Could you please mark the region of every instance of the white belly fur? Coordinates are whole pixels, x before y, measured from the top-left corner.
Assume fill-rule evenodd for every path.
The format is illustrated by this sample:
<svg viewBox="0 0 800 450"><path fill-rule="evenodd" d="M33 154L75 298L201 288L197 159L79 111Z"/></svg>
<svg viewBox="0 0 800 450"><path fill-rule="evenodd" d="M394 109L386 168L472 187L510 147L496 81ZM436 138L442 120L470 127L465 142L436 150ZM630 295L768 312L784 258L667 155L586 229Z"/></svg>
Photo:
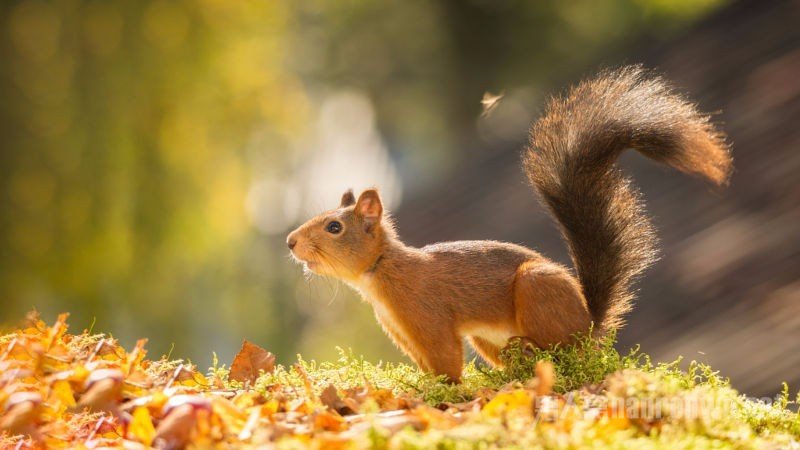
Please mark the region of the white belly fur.
<svg viewBox="0 0 800 450"><path fill-rule="evenodd" d="M501 326L481 325L472 325L470 326L463 327L459 330L462 336L470 336L479 337L489 342L498 347L502 348L506 346L509 339L515 335L511 330Z"/></svg>

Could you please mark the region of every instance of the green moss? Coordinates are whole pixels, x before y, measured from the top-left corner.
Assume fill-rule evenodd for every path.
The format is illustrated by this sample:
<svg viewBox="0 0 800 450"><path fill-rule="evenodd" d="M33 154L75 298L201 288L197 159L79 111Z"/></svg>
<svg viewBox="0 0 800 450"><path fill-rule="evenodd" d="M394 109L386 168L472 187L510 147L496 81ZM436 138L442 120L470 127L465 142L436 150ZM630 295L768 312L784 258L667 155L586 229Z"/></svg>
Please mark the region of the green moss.
<svg viewBox="0 0 800 450"><path fill-rule="evenodd" d="M599 340L591 338L589 335L577 336L575 344L567 346L558 345L550 349L544 350L525 345L518 341L512 342L503 353L504 369L490 369L483 371L496 385L516 381L522 381L533 378L537 362L542 360L552 362L557 376L554 390L562 394L585 386L600 383L610 373L628 367L634 367L642 360L650 360L636 349L623 356L615 348L615 335L611 334Z"/></svg>

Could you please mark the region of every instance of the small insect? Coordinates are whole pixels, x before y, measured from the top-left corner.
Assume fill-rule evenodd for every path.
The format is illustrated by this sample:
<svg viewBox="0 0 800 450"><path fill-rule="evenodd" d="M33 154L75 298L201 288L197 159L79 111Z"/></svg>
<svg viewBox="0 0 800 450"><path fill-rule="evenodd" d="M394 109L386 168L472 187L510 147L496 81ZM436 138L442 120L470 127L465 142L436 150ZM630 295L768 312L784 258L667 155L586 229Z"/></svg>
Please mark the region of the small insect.
<svg viewBox="0 0 800 450"><path fill-rule="evenodd" d="M487 91L484 94L481 103L483 110L481 115L484 117L488 116L497 106L502 98L504 97L504 91L496 95L491 93Z"/></svg>

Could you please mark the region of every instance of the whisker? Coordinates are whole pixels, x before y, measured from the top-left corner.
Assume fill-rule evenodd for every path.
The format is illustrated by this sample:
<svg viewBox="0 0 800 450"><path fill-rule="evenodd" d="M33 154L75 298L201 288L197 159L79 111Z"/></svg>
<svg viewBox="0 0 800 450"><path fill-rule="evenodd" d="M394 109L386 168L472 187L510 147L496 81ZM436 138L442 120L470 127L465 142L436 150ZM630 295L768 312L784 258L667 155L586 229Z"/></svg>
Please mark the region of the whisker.
<svg viewBox="0 0 800 450"><path fill-rule="evenodd" d="M340 283L336 282L334 282L334 291L333 295L327 304L327 306L328 306L332 305L335 300L337 299L339 291L340 285Z"/></svg>
<svg viewBox="0 0 800 450"><path fill-rule="evenodd" d="M329 272L334 274L338 272L337 268L346 266L343 259L338 255L327 251L321 247L312 239L307 244L309 253L311 256L310 262L321 265L325 270L322 272ZM332 305L338 297L340 289L340 283L334 277L322 275L314 272L308 268L308 264L306 262L303 272L305 280L308 284L314 286L314 291L318 286L311 281L318 277L323 280L324 285L328 288L329 294L328 306ZM290 252L288 256L296 261L300 261Z"/></svg>

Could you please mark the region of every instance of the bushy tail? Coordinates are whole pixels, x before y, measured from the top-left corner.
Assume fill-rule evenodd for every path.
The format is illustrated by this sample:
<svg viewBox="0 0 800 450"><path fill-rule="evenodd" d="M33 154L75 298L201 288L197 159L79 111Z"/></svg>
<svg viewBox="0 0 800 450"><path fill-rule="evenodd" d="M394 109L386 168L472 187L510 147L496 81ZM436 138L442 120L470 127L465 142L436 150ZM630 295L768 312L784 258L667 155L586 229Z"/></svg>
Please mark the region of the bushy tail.
<svg viewBox="0 0 800 450"><path fill-rule="evenodd" d="M649 74L638 65L605 72L572 88L565 97L551 99L543 117L534 124L525 160L525 169L529 179L558 222L563 236L566 241L596 327L602 332L623 325L623 316L630 308L634 294L630 291L633 279L656 260L656 239L648 218L644 213L640 194L614 164L621 152L630 148L681 171L702 177L717 185L725 185L732 169L732 161L724 137L694 105L673 91L663 79Z"/></svg>

